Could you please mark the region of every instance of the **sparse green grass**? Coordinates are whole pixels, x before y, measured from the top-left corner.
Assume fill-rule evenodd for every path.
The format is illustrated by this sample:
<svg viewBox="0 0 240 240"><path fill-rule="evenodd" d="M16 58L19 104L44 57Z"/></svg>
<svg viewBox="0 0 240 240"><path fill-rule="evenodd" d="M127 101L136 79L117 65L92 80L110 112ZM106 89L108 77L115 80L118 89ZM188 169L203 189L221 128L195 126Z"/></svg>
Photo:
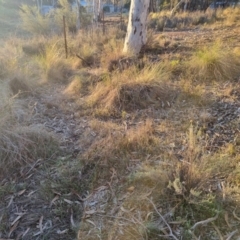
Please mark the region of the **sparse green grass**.
<svg viewBox="0 0 240 240"><path fill-rule="evenodd" d="M189 66L198 77L198 80L217 80L215 81L222 80L235 80L239 76L240 70L239 71L240 62L239 58L229 49L225 47L220 43L215 43L214 45L206 47L194 53L188 64Z"/></svg>

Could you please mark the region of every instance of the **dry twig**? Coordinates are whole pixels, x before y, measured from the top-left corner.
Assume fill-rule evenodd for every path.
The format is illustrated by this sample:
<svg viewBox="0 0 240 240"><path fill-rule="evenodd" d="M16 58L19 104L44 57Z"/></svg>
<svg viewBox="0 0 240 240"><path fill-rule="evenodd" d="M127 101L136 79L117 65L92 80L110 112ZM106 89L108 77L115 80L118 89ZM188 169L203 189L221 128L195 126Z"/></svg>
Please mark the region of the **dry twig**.
<svg viewBox="0 0 240 240"><path fill-rule="evenodd" d="M238 220L240 221L240 219L236 214L235 212L236 208L233 212L233 216Z"/></svg>
<svg viewBox="0 0 240 240"><path fill-rule="evenodd" d="M206 219L207 220L200 221L194 224L191 228L191 230L193 230L200 225L202 225L215 221L218 217L218 212L217 215L214 217Z"/></svg>
<svg viewBox="0 0 240 240"><path fill-rule="evenodd" d="M212 222L212 224L218 235L220 240L224 240L224 239L220 231L216 225Z"/></svg>
<svg viewBox="0 0 240 240"><path fill-rule="evenodd" d="M173 233L171 228L167 222L158 210L156 206L151 199L147 198L150 203L151 203L155 210L162 220L166 225L168 227L169 231L169 237L173 237L175 240L179 240L178 239Z"/></svg>
<svg viewBox="0 0 240 240"><path fill-rule="evenodd" d="M234 230L236 231L231 232L227 238L226 240L230 240L238 231L239 230Z"/></svg>

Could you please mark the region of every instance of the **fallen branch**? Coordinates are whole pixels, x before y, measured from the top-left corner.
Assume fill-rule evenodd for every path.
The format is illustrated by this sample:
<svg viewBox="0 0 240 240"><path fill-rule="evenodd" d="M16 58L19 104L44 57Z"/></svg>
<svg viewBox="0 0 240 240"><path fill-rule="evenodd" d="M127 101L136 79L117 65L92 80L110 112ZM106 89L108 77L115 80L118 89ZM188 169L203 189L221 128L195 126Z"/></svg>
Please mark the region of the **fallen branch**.
<svg viewBox="0 0 240 240"><path fill-rule="evenodd" d="M233 232L229 234L228 238L225 240L229 240L239 231L237 230L233 231Z"/></svg>
<svg viewBox="0 0 240 240"><path fill-rule="evenodd" d="M91 64L88 62L83 58L77 54L76 53L76 57L77 57L87 64L90 68L92 68Z"/></svg>
<svg viewBox="0 0 240 240"><path fill-rule="evenodd" d="M195 225L191 227L191 230L193 230L200 225L202 225L215 221L218 217L218 212L217 215L214 217L206 219L207 220L200 221L194 224Z"/></svg>
<svg viewBox="0 0 240 240"><path fill-rule="evenodd" d="M236 208L233 212L233 216L238 220L240 221L240 219L236 214L235 212Z"/></svg>
<svg viewBox="0 0 240 240"><path fill-rule="evenodd" d="M214 223L212 221L212 224L218 235L220 240L224 240L224 239L220 231Z"/></svg>
<svg viewBox="0 0 240 240"><path fill-rule="evenodd" d="M176 240L178 240L178 239L173 233L171 228L167 222L158 210L154 203L153 203L151 199L147 198L154 208L155 210L162 220L166 225L168 227L169 231L170 232L168 236L171 237L172 237Z"/></svg>

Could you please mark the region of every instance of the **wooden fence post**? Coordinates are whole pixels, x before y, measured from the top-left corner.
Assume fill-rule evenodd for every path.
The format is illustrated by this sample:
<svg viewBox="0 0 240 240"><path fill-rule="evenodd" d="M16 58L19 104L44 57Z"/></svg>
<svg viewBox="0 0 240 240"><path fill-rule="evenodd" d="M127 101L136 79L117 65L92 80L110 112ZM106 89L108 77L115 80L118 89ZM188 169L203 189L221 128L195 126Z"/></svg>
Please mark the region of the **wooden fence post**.
<svg viewBox="0 0 240 240"><path fill-rule="evenodd" d="M105 21L104 14L104 10L103 8L102 19L102 24L103 30L103 34L105 34Z"/></svg>
<svg viewBox="0 0 240 240"><path fill-rule="evenodd" d="M68 51L67 42L66 31L66 27L65 16L63 16L63 24L64 36L65 48L66 60L68 57Z"/></svg>

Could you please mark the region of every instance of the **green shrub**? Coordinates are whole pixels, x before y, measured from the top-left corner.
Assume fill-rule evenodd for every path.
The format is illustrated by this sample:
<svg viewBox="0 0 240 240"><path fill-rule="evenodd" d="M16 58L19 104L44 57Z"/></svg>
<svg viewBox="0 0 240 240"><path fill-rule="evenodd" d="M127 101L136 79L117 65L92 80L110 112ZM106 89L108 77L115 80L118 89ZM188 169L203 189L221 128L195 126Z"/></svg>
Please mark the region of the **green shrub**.
<svg viewBox="0 0 240 240"><path fill-rule="evenodd" d="M34 6L22 5L20 9L20 15L22 22L22 28L28 32L34 34L38 34L45 35L49 34L52 30L52 26L51 21L52 23L51 16L49 15L45 16L41 15L41 14L36 6Z"/></svg>

